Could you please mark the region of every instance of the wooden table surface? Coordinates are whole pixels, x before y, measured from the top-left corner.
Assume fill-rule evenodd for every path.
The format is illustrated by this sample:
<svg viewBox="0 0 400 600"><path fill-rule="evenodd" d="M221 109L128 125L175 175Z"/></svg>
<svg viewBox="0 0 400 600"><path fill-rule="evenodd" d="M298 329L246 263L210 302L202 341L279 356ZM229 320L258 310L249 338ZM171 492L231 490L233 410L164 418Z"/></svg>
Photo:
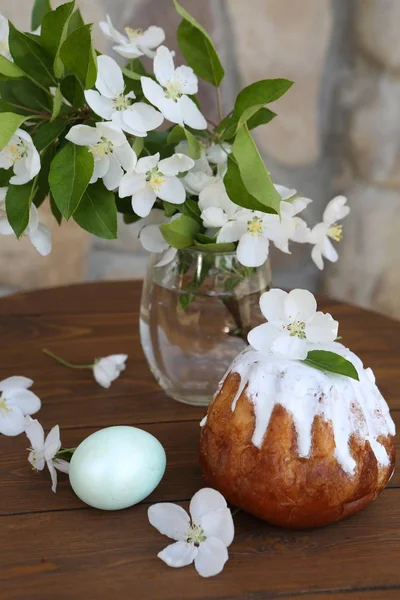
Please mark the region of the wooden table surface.
<svg viewBox="0 0 400 600"><path fill-rule="evenodd" d="M33 390L42 398L42 409L37 416L47 430L55 424L60 424L63 447L73 447L98 428L120 424L135 425L153 433L166 448L168 464L165 477L154 493L141 504L123 511L103 512L84 505L72 492L66 476L60 473L57 494L51 493L49 473L34 473L27 461L27 440L24 435L14 438L0 436L0 600L27 600L200 599L251 600L293 598L304 600L398 600L400 596L400 472L396 472L387 489L367 510L343 522L319 530L291 531L278 529L243 513L235 515L236 536L229 550L230 558L222 574L210 579L200 579L193 566L180 569L169 568L155 556L169 541L149 525L146 512L149 505L158 501L174 501L186 507L191 496L204 485L197 461L199 423L205 409L184 406L166 397L150 375L140 347L138 331L140 283L98 283L22 294L0 299L0 379L20 373L35 380ZM390 404L395 422L400 423L400 324L382 316L323 299L319 305L340 321L340 332L345 342L375 371L378 384ZM108 391L94 383L90 371L72 371L52 361L40 352L44 346L72 361L86 363L95 357L126 352L129 356L127 369Z"/></svg>

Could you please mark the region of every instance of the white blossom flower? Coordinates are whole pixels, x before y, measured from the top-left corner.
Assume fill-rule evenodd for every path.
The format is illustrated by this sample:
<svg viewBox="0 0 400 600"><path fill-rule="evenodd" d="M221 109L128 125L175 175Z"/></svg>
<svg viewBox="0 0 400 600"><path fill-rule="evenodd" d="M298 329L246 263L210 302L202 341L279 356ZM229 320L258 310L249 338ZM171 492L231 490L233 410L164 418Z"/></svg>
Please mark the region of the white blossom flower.
<svg viewBox="0 0 400 600"><path fill-rule="evenodd" d="M221 179L217 178L199 193L199 207L201 210L201 217L205 228L221 228L229 222L240 209L240 207L231 201L226 191L224 183Z"/></svg>
<svg viewBox="0 0 400 600"><path fill-rule="evenodd" d="M162 253L162 255L155 265L157 267L165 266L171 262L175 257L177 253L177 249L171 247L166 241L160 230L160 224L168 223L181 216L179 212L171 218L168 218L162 210L158 209L153 209L147 218L143 218L141 224L142 226L139 233L139 238L145 250L154 253Z"/></svg>
<svg viewBox="0 0 400 600"><path fill-rule="evenodd" d="M240 263L245 266L252 267L260 266L267 260L269 252L269 239L267 234L269 230L268 214L264 213L240 208L220 230L217 236L217 243L239 242L237 249L237 257Z"/></svg>
<svg viewBox="0 0 400 600"><path fill-rule="evenodd" d="M13 59L10 52L9 45L9 23L7 18L0 14L0 54L9 60L13 62Z"/></svg>
<svg viewBox="0 0 400 600"><path fill-rule="evenodd" d="M306 290L296 289L288 293L279 289L273 289L260 296L260 309L269 322L256 327L248 333L248 343L261 353L272 353L278 356L293 359L305 359L309 350L315 349L319 345L331 344L337 338L338 324L329 313L316 312L317 306L316 301L312 293Z"/></svg>
<svg viewBox="0 0 400 600"><path fill-rule="evenodd" d="M234 536L234 527L232 515L223 496L218 492L210 488L203 488L194 495L190 503L190 516L181 506L171 503L161 503L153 505L148 509L148 517L151 524L161 533L175 540L175 543L171 544L157 555L169 566L176 568L186 566L194 562L196 570L203 577L210 577L220 573L228 559L227 547L232 543Z"/></svg>
<svg viewBox="0 0 400 600"><path fill-rule="evenodd" d="M12 138L0 153L0 169L6 169L13 168L14 174L10 179L10 184L15 185L21 185L25 184L34 178L40 172L40 155L33 143L31 136L27 132L22 129L17 129Z"/></svg>
<svg viewBox="0 0 400 600"><path fill-rule="evenodd" d="M229 154L231 154L232 150L232 146L227 142L222 142L217 144L215 143L212 144L207 148L205 153L208 161L211 163L218 165L225 165L227 162Z"/></svg>
<svg viewBox="0 0 400 600"><path fill-rule="evenodd" d="M124 93L125 85L121 68L110 56L102 55L97 58L98 71L95 86L97 90L85 90L86 101L95 113L107 121L112 121L122 130L140 137L145 137L148 131L155 129L163 122L163 115L144 102L133 102L135 96L134 92Z"/></svg>
<svg viewBox="0 0 400 600"><path fill-rule="evenodd" d="M146 98L161 111L166 119L182 126L187 125L195 129L202 130L207 128L207 122L194 102L189 96L198 93L198 80L192 69L187 66L181 66L175 69L173 57L171 52L166 46L160 46L157 50L154 60L154 71L157 81L145 76L141 77L142 90Z"/></svg>
<svg viewBox="0 0 400 600"><path fill-rule="evenodd" d="M329 202L323 214L323 221L315 226L311 231L309 238L309 242L314 245L311 256L318 268L322 270L324 266L323 257L332 262L338 261L338 254L329 238L339 242L342 238L342 225L337 224L337 221L342 219L348 215L351 209L346 205L347 199L345 196L337 196Z"/></svg>
<svg viewBox="0 0 400 600"><path fill-rule="evenodd" d="M13 376L0 381L0 433L9 436L15 436L21 434L24 430L24 419L26 415L30 415L39 411L41 407L41 401L34 393L29 390L33 383L31 379L20 376Z"/></svg>
<svg viewBox="0 0 400 600"><path fill-rule="evenodd" d="M132 207L136 214L142 217L148 216L157 198L175 204L181 204L185 202L186 196L185 188L177 175L187 171L193 167L194 161L190 158L182 154L175 154L168 158L160 160L160 153L139 159L134 170L125 174L121 181L119 192L120 198L132 196Z"/></svg>
<svg viewBox="0 0 400 600"><path fill-rule="evenodd" d="M130 171L135 167L137 160L136 154L131 147L121 129L112 122L98 122L94 128L86 125L77 125L71 128L66 137L69 141L81 146L87 146L94 158L94 171L90 183L94 183L101 177L107 190L113 190L118 187L124 173L123 170Z"/></svg>
<svg viewBox="0 0 400 600"><path fill-rule="evenodd" d="M194 165L181 180L188 193L194 195L199 195L202 190L216 180L212 167L207 159L205 146L202 145L200 157L194 160ZM178 153L184 154L190 157L190 149L187 141L181 141L175 148L175 152Z"/></svg>
<svg viewBox="0 0 400 600"><path fill-rule="evenodd" d="M25 427L25 432L31 444L28 460L35 471L42 471L46 464L50 473L52 482L52 490L55 494L57 485L57 474L56 469L65 473L69 473L69 462L55 457L61 446L60 433L58 424L52 428L45 439L42 425L38 421L26 416L24 425Z"/></svg>
<svg viewBox="0 0 400 600"><path fill-rule="evenodd" d="M265 218L265 234L269 240L273 242L276 247L283 252L290 253L288 244L290 240L300 243L304 243L309 241L310 231L305 221L297 216L313 200L302 197L297 197L289 202L282 200L280 204L280 215L274 214L267 214Z"/></svg>
<svg viewBox="0 0 400 600"><path fill-rule="evenodd" d="M105 388L109 388L112 382L118 378L122 371L124 371L126 367L125 363L128 357L126 354L119 354L115 355L111 355L96 360L93 366L93 375L98 384Z"/></svg>
<svg viewBox="0 0 400 600"><path fill-rule="evenodd" d="M100 28L107 37L117 43L112 48L122 56L130 59L139 57L145 55L151 58L155 57L155 50L165 39L165 33L162 28L155 26L151 26L144 31L140 29L135 30L129 27L125 27L125 35L117 31L113 26L108 14L106 20L99 23Z"/></svg>
<svg viewBox="0 0 400 600"><path fill-rule="evenodd" d="M51 229L39 221L39 216L38 211L34 204L31 204L30 209L29 223L23 235L28 237L35 248L42 256L48 255L51 251ZM13 230L8 220L6 212L5 200L8 188L6 187L0 189L0 235L15 235Z"/></svg>

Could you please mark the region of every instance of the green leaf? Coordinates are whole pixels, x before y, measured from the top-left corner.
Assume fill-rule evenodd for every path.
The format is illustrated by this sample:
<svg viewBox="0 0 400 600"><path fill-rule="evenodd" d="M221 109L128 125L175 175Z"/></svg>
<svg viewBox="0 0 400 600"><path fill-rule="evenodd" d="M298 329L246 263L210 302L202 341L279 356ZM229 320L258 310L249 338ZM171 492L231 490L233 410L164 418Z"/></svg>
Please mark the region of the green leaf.
<svg viewBox="0 0 400 600"><path fill-rule="evenodd" d="M146 139L145 145L147 150L152 155L158 152L160 153L160 159L170 157L174 153L174 149L171 144L167 143L168 133L167 131L153 131L148 132Z"/></svg>
<svg viewBox="0 0 400 600"><path fill-rule="evenodd" d="M237 164L232 156L228 156L228 168L224 178L224 182L227 193L230 199L236 204L244 208L265 212L265 206L262 204L248 192L244 184Z"/></svg>
<svg viewBox="0 0 400 600"><path fill-rule="evenodd" d="M215 243L217 242L209 243L201 243L195 240L194 243L195 246L205 252L233 252L235 249L235 243Z"/></svg>
<svg viewBox="0 0 400 600"><path fill-rule="evenodd" d="M224 70L212 41L210 37L203 27L179 4L177 0L174 0L174 4L177 11L183 19L178 28L177 33L177 37L179 48L189 65L199 77L217 87L219 86L224 76Z"/></svg>
<svg viewBox="0 0 400 600"><path fill-rule="evenodd" d="M10 168L6 170L4 169L0 169L0 187L8 187L10 178L14 175L13 169L11 168Z"/></svg>
<svg viewBox="0 0 400 600"><path fill-rule="evenodd" d="M68 31L68 35L69 35L74 31L78 29L84 25L85 24L79 8L73 12L69 21Z"/></svg>
<svg viewBox="0 0 400 600"><path fill-rule="evenodd" d="M170 203L166 201L163 201L163 206L165 214L168 218L171 218L178 210L178 206L174 204Z"/></svg>
<svg viewBox="0 0 400 600"><path fill-rule="evenodd" d="M0 113L0 151L6 146L13 136L16 131L28 117L21 115L13 113L8 112Z"/></svg>
<svg viewBox="0 0 400 600"><path fill-rule="evenodd" d="M74 0L60 6L55 10L47 13L44 17L41 30L41 42L44 47L54 58L54 62L53 66L55 75L58 79L62 77L64 73L64 67L59 55L61 47L67 36L69 23L75 4Z"/></svg>
<svg viewBox="0 0 400 600"><path fill-rule="evenodd" d="M106 239L115 239L117 236L117 210L113 192L108 191L101 180L96 183L91 185L86 191L77 210L74 215L74 219L83 229L99 237Z"/></svg>
<svg viewBox="0 0 400 600"><path fill-rule="evenodd" d="M269 123L271 120L277 116L274 112L268 109L269 108L262 107L249 118L247 122L248 129L251 130L261 125Z"/></svg>
<svg viewBox="0 0 400 600"><path fill-rule="evenodd" d="M18 110L22 115L25 112L31 114L29 110L25 110L21 107L26 107L26 109L32 109L50 114L51 110L51 95L47 94L30 80L20 79L16 79L3 82L0 82L0 94L2 99L12 104L18 105Z"/></svg>
<svg viewBox="0 0 400 600"><path fill-rule="evenodd" d="M88 24L81 27L70 34L61 47L60 56L64 64L71 72L75 74L82 83L86 89L92 88L96 82L97 72L97 58L92 43L91 29L92 25Z"/></svg>
<svg viewBox="0 0 400 600"><path fill-rule="evenodd" d="M232 148L233 155L236 160L244 186L249 194L258 200L264 208L260 209L267 212L279 213L281 198L273 184L255 143L245 123L238 128Z"/></svg>
<svg viewBox="0 0 400 600"><path fill-rule="evenodd" d="M50 0L35 0L34 5L32 10L31 21L31 30L34 31L40 26L45 15L50 11L51 11L51 7Z"/></svg>
<svg viewBox="0 0 400 600"><path fill-rule="evenodd" d="M62 221L62 215L57 206L51 194L50 197L50 205L51 211L58 224L61 225Z"/></svg>
<svg viewBox="0 0 400 600"><path fill-rule="evenodd" d="M134 143L132 144L132 148L136 154L137 157L139 157L144 147L144 138L142 137L136 137Z"/></svg>
<svg viewBox="0 0 400 600"><path fill-rule="evenodd" d="M169 223L160 225L160 230L168 244L173 247L178 249L182 249L193 245L194 236L199 232L200 226L198 222L190 217L183 215L182 216Z"/></svg>
<svg viewBox="0 0 400 600"><path fill-rule="evenodd" d="M185 128L181 127L180 125L176 125L168 135L167 142L175 145L182 141L186 139L189 145L189 155L192 159L196 160L200 158L201 152L201 145L197 137Z"/></svg>
<svg viewBox="0 0 400 600"><path fill-rule="evenodd" d="M194 200L189 198L181 205L179 205L179 209L181 213L192 218L202 224L202 220L200 216L201 215L201 211L199 207L198 202Z"/></svg>
<svg viewBox="0 0 400 600"><path fill-rule="evenodd" d="M94 160L93 156L86 147L76 145L68 142L61 151L56 155L51 164L49 178L50 188L56 204L64 217L67 221L74 214L79 204L92 176L94 167Z"/></svg>
<svg viewBox="0 0 400 600"><path fill-rule="evenodd" d="M36 147L38 151L45 149L48 145L59 137L66 127L66 122L63 117L59 117L52 121L53 122L48 121L44 122L38 129L36 133L33 137L34 142Z"/></svg>
<svg viewBox="0 0 400 600"><path fill-rule="evenodd" d="M329 351L317 350L309 351L306 358L303 362L311 366L320 370L346 376L359 381L359 377L356 369L352 363L338 354Z"/></svg>
<svg viewBox="0 0 400 600"><path fill-rule="evenodd" d="M54 96L52 114L50 121L51 122L52 122L57 118L60 113L63 98L61 93L60 86L59 85L56 89Z"/></svg>
<svg viewBox="0 0 400 600"><path fill-rule="evenodd" d="M41 45L25 34L18 31L10 22L9 27L9 41L10 51L16 65L22 69L32 80L46 87L54 86L55 82L53 71L53 60L51 56Z"/></svg>
<svg viewBox="0 0 400 600"><path fill-rule="evenodd" d="M130 79L132 79L136 81L140 81L141 77L141 75L125 67L122 67L121 69L124 75Z"/></svg>
<svg viewBox="0 0 400 600"><path fill-rule="evenodd" d="M79 108L85 104L85 98L83 89L81 84L75 75L70 74L62 80L60 85L62 94L64 98L68 100L74 108Z"/></svg>
<svg viewBox="0 0 400 600"><path fill-rule="evenodd" d="M266 79L254 83L244 88L237 96L233 113L238 120L242 119L243 122L248 119L263 106L276 100L286 93L294 83L285 79Z"/></svg>
<svg viewBox="0 0 400 600"><path fill-rule="evenodd" d="M0 73L6 77L15 78L19 78L24 76L25 74L17 65L6 58L2 55L0 55Z"/></svg>
<svg viewBox="0 0 400 600"><path fill-rule="evenodd" d="M36 190L34 196L32 200L34 204L38 207L42 204L46 197L49 193L49 173L51 162L55 154L55 150L54 145L46 149L41 155L41 168L36 180Z"/></svg>
<svg viewBox="0 0 400 600"><path fill-rule="evenodd" d="M24 185L10 185L7 192L6 199L6 211L8 220L18 239L22 235L29 223L29 217L32 194L35 180L33 180Z"/></svg>

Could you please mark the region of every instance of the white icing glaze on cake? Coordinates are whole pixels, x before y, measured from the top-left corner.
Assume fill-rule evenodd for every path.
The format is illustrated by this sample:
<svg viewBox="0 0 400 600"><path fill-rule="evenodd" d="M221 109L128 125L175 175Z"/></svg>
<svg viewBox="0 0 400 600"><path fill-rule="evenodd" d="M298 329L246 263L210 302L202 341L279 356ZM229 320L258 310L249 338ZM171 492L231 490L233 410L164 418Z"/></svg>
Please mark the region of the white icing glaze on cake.
<svg viewBox="0 0 400 600"><path fill-rule="evenodd" d="M339 343L334 343L322 349L333 351L349 360L356 367L359 377L359 381L343 376L320 371L299 361L280 358L272 354L264 355L250 347L246 349L234 360L223 380L231 373L238 373L241 377L239 388L232 402L232 411L235 410L238 399L245 388L247 396L254 405L255 425L252 441L255 446L260 448L267 430L274 407L278 404L282 405L292 416L298 439L298 452L300 457L308 457L311 451L312 439L312 425L317 415L331 422L336 446L335 457L345 472L352 476L355 472L356 464L350 453L349 439L354 434L369 442L379 464L388 467L389 458L383 445L378 442L379 436L395 435L395 426L389 412L388 406L375 383L375 379L371 369L364 369L361 361L356 355Z"/></svg>

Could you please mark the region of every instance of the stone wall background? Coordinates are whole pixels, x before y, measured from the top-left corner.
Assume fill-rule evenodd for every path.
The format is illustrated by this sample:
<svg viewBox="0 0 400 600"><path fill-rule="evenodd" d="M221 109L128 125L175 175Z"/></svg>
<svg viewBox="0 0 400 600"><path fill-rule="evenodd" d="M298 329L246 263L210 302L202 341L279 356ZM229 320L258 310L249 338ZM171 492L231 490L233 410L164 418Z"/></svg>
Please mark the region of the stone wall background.
<svg viewBox="0 0 400 600"><path fill-rule="evenodd" d="M273 253L274 284L289 287L302 286L400 317L400 270L397 265L400 254L400 42L398 31L400 4L397 0L223 0L182 0L183 4L209 31L216 43L227 72L222 92L224 109L229 110L240 87L260 78L280 76L295 80L295 87L274 107L281 116L257 132L257 140L275 180L294 187L315 200L306 214L312 225L319 220L327 201L337 193L346 193L353 211L344 223L344 238L339 247L340 260L321 274L310 260L310 247L297 245L291 256ZM118 241L94 240L71 223L54 232L54 250L48 258L42 259L26 244L2 237L0 241L0 285L4 291L69 283L82 280L138 278L143 275L147 257L137 242L135 226L122 226ZM116 26L146 27L151 24L162 25L167 32L167 45L176 49L174 33L179 20L169 0L78 0L85 18L96 23L108 12ZM27 0L0 0L0 11L21 27L28 27L31 2ZM205 83L202 90L202 110L212 119L215 109L213 89ZM95 25L96 44L102 52L109 48L106 41ZM64 0L53 0L54 7Z"/></svg>

